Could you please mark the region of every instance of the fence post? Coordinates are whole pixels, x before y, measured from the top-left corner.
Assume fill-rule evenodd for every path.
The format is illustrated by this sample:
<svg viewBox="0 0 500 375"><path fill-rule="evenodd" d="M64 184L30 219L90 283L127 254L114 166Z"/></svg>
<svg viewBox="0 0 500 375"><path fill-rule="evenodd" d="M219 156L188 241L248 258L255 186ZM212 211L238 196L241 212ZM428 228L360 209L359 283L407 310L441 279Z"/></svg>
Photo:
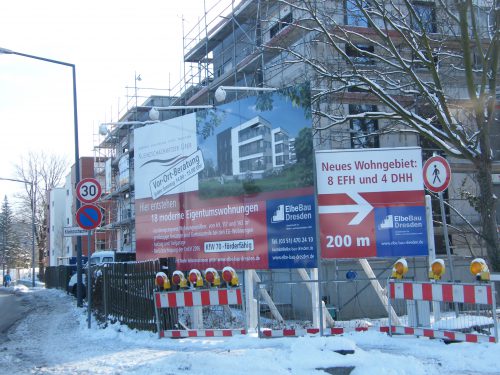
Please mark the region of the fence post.
<svg viewBox="0 0 500 375"><path fill-rule="evenodd" d="M255 270L244 270L245 297L243 301L243 305L246 312L246 327L247 331L250 331L250 328L254 330L257 325L257 314L260 312L257 309L257 305L255 301L254 294L254 276Z"/></svg>
<svg viewBox="0 0 500 375"><path fill-rule="evenodd" d="M495 283L491 281L490 286L491 284L492 302L492 315L494 323L494 328L495 342L498 343L498 326L496 308L496 298Z"/></svg>
<svg viewBox="0 0 500 375"><path fill-rule="evenodd" d="M105 264L103 267L103 297L104 313L105 323L107 323L108 310L107 309L107 269L108 269Z"/></svg>
<svg viewBox="0 0 500 375"><path fill-rule="evenodd" d="M260 313L261 309L260 304L260 298L257 298L257 327L258 337L261 338L261 327L260 323L261 319ZM264 286L259 282L258 281L257 286L258 290L260 291L260 289ZM260 296L260 292L259 293Z"/></svg>
<svg viewBox="0 0 500 375"><path fill-rule="evenodd" d="M391 320L392 315L390 312L392 311L391 298L391 279L389 279L388 278L386 286L387 284L388 294L387 292L388 298L388 322L389 332L389 336L392 336L392 318Z"/></svg>
<svg viewBox="0 0 500 375"><path fill-rule="evenodd" d="M157 293L159 292L154 292L153 295L153 300L155 311L156 324L158 336L158 338L161 338L161 331L159 315L157 303Z"/></svg>

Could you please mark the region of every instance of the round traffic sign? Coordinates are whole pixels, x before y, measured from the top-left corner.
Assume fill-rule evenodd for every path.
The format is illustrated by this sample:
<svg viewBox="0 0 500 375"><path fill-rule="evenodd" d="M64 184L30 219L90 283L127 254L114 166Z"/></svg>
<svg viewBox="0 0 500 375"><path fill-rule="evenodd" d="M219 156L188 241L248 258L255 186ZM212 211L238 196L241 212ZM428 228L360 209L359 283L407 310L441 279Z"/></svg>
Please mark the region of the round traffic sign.
<svg viewBox="0 0 500 375"><path fill-rule="evenodd" d="M440 156L433 156L426 161L423 167L423 175L424 183L428 190L437 193L444 191L448 187L451 177L451 169L446 159Z"/></svg>
<svg viewBox="0 0 500 375"><path fill-rule="evenodd" d="M101 185L96 179L92 178L84 178L77 184L76 191L77 198L83 203L91 203L95 202L100 198L102 191Z"/></svg>
<svg viewBox="0 0 500 375"><path fill-rule="evenodd" d="M94 205L82 205L78 210L76 214L76 220L79 226L83 229L87 230L91 230L97 228L101 224L102 218L102 213L100 208Z"/></svg>

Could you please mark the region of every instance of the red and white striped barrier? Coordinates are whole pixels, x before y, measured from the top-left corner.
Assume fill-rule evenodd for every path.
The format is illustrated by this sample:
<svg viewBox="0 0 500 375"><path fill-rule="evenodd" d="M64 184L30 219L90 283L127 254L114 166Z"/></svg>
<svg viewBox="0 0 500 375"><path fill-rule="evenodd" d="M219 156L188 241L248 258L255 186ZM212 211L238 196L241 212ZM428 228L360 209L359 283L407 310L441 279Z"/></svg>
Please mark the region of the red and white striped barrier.
<svg viewBox="0 0 500 375"><path fill-rule="evenodd" d="M494 328L494 336L482 334L466 333L458 331L443 330L428 328L401 326L390 326L390 333L399 334L420 336L453 341L478 342L497 342L497 338L496 307L493 302L493 295L494 291L493 284L439 283L422 282L395 280L390 280L388 285L389 287L389 302L394 299L398 299L416 301L427 301L457 303L463 303L481 305L486 305L490 309Z"/></svg>
<svg viewBox="0 0 500 375"><path fill-rule="evenodd" d="M202 306L240 305L242 305L242 296L240 288L232 288L230 289L218 289L210 290L206 289L194 290L182 290L171 292L155 292L155 311L157 323L157 330L160 338L166 337L171 338L206 337L226 337L246 334L246 330L241 328L233 329L215 328L217 329L198 329L176 330L162 330L159 315L159 309L172 308L194 307L201 310Z"/></svg>
<svg viewBox="0 0 500 375"><path fill-rule="evenodd" d="M390 298L394 299L417 300L430 301L451 302L492 305L492 292L491 285L459 284L444 283L410 282L402 281L395 282L390 280Z"/></svg>
<svg viewBox="0 0 500 375"><path fill-rule="evenodd" d="M453 331L449 331L437 330L422 328L418 328L399 326L391 326L391 332L395 334L412 335L433 338L454 341L473 342L471 343L488 342L495 343L496 341L494 336L490 336L477 334L472 334Z"/></svg>
<svg viewBox="0 0 500 375"><path fill-rule="evenodd" d="M205 330L170 330L160 331L160 338L164 337L171 338L179 338L202 337L229 337L238 335L242 335L246 334L246 329L207 329Z"/></svg>
<svg viewBox="0 0 500 375"><path fill-rule="evenodd" d="M235 288L233 289L201 290L195 290L171 292L156 292L155 297L156 307L159 308L186 307L215 305L241 305L242 303L241 288Z"/></svg>
<svg viewBox="0 0 500 375"><path fill-rule="evenodd" d="M496 342L494 336L490 336L450 331L435 330L431 329L406 327L400 326L392 326L391 328L387 326L381 326L377 327L366 327L344 328L340 327L324 329L323 332L323 336L328 336L341 335L350 332L357 332L374 331L384 333L389 333L389 330L394 334L410 335L454 341L460 341L476 343L483 342ZM319 335L319 328L309 328L307 329L287 329L277 330L265 329L261 331L263 337L267 338L286 337L298 337L310 335Z"/></svg>
<svg viewBox="0 0 500 375"><path fill-rule="evenodd" d="M319 328L307 328L305 329L285 329L279 330L263 329L261 332L263 337L298 337L310 335L315 335L320 333ZM331 336L344 334L350 332L355 332L376 331L385 333L389 333L389 327L385 326L378 327L359 327L347 328L341 327L325 328L323 331L323 336Z"/></svg>

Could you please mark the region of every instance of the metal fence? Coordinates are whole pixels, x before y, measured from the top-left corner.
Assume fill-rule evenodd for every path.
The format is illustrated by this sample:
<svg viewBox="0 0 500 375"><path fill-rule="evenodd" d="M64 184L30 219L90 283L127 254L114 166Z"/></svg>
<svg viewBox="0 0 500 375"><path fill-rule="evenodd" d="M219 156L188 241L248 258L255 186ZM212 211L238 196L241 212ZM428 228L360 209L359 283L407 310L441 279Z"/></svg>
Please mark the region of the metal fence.
<svg viewBox="0 0 500 375"><path fill-rule="evenodd" d="M363 278L352 280L332 280L319 283L315 280L274 281L258 284L258 330L260 337L300 336L310 334L336 335L351 331L361 331L372 330L394 334L405 334L443 339L447 341L496 342L498 337L496 306L496 297L494 283L474 282L470 283L422 282L407 280L402 281ZM367 287L375 281L379 283L382 293L377 296L372 287ZM275 303L271 306L264 294L269 294ZM320 291L322 296L322 304L321 308L318 300Z"/></svg>
<svg viewBox="0 0 500 375"><path fill-rule="evenodd" d="M110 263L92 267L92 310L97 320L102 323L118 321L134 329L154 331L156 330L153 300L155 274L160 270L160 264L158 260L138 262Z"/></svg>
<svg viewBox="0 0 500 375"><path fill-rule="evenodd" d="M158 260L138 262L109 263L91 266L92 287L91 304L92 311L97 321L103 324L110 322L120 322L134 329L156 331L155 315L153 297L155 278L156 273L160 271L167 272L170 277L175 268L175 258L169 258ZM46 287L67 290L67 285L71 275L75 272L74 267L64 266L46 268ZM167 314L163 318L166 324L176 319ZM86 295L86 287L83 291ZM88 274L85 269L84 275Z"/></svg>
<svg viewBox="0 0 500 375"><path fill-rule="evenodd" d="M58 266L47 267L45 270L45 284L47 288L55 288L64 290L68 290L67 289L68 282L72 275L76 270L76 266L64 265L60 265Z"/></svg>
<svg viewBox="0 0 500 375"><path fill-rule="evenodd" d="M348 281L344 280L324 281L319 284L316 280L273 281L259 284L257 289L260 295L256 296L258 303L258 329L261 337L296 336L306 334L315 334L320 332L320 321L323 327L323 335L341 334L350 331L361 331L371 329L387 331L389 306L387 299L383 300L373 296L373 288L367 287L372 280L364 278L354 280ZM271 305L265 297L267 293L275 303ZM319 302L319 293L321 293L321 308ZM380 286L385 289L385 283ZM340 300L342 304L336 304ZM344 312L344 307L348 312Z"/></svg>

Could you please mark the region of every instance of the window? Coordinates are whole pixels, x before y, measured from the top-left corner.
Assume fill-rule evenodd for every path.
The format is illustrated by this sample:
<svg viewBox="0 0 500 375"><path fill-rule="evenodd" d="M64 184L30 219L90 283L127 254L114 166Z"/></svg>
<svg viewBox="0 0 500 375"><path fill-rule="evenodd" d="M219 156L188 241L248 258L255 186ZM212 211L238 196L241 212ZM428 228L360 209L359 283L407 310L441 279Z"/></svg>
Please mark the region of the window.
<svg viewBox="0 0 500 375"><path fill-rule="evenodd" d="M67 225L71 224L69 222L69 218L67 218Z"/></svg>
<svg viewBox="0 0 500 375"><path fill-rule="evenodd" d="M378 129L378 121L373 119L366 118L350 119L351 139L351 147L355 149L368 148L379 148L379 138L377 133ZM349 114L357 114L367 112L372 112L377 110L376 106L369 105L349 104Z"/></svg>
<svg viewBox="0 0 500 375"><path fill-rule="evenodd" d="M411 19L412 29L419 31L424 31L427 33L437 33L436 19L435 4L432 2L414 2L413 5L416 13L421 21L422 27L421 27L417 19Z"/></svg>
<svg viewBox="0 0 500 375"><path fill-rule="evenodd" d="M71 253L70 252L70 248L68 245L66 249L67 250L67 254Z"/></svg>
<svg viewBox="0 0 500 375"><path fill-rule="evenodd" d="M293 17L291 12L290 12L279 20L279 21L270 28L270 38L272 38L276 35L287 26L293 22Z"/></svg>
<svg viewBox="0 0 500 375"><path fill-rule="evenodd" d="M366 45L355 45L355 46L347 44L345 49L347 54L352 60L356 64L373 64L374 62L372 57L365 55L365 51L369 53L374 53L374 46Z"/></svg>
<svg viewBox="0 0 500 375"><path fill-rule="evenodd" d="M124 231L123 236L123 244L126 245L129 243L129 235L128 231Z"/></svg>
<svg viewBox="0 0 500 375"><path fill-rule="evenodd" d="M96 248L100 250L104 250L106 247L106 245L105 240L104 240L101 239L96 241Z"/></svg>
<svg viewBox="0 0 500 375"><path fill-rule="evenodd" d="M232 69L233 65L231 57L224 59L225 60L221 66L217 69L217 77L219 77Z"/></svg>
<svg viewBox="0 0 500 375"><path fill-rule="evenodd" d="M369 22L365 15L363 14L362 9L366 9L370 5L368 1L364 0L344 0L344 23L347 25L361 27L369 27Z"/></svg>

